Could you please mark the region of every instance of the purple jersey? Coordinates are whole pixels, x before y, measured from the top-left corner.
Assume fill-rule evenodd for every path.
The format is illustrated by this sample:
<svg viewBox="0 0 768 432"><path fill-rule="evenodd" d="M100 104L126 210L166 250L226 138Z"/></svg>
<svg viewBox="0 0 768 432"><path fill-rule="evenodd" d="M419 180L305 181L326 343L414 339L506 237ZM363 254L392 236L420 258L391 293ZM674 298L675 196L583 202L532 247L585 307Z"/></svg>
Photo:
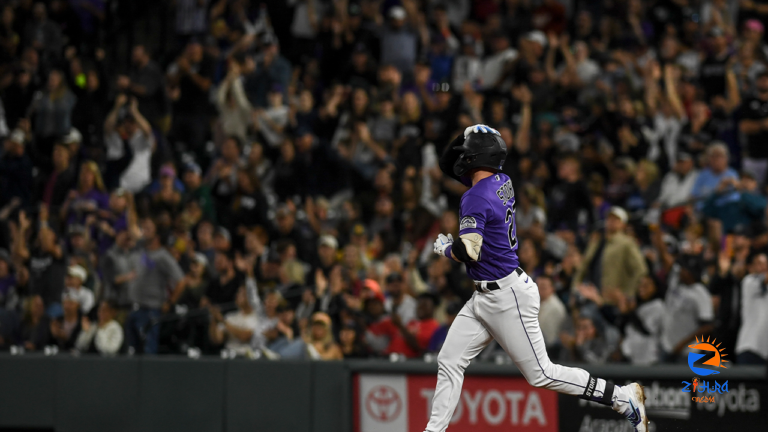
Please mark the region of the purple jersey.
<svg viewBox="0 0 768 432"><path fill-rule="evenodd" d="M512 273L519 265L517 253L518 243L516 238L515 217L515 203L514 192L510 178L501 172L479 181L462 196L460 210L460 235L474 233L481 235L483 239L479 261L466 263L467 273L473 280L482 281L491 281L500 279Z"/></svg>

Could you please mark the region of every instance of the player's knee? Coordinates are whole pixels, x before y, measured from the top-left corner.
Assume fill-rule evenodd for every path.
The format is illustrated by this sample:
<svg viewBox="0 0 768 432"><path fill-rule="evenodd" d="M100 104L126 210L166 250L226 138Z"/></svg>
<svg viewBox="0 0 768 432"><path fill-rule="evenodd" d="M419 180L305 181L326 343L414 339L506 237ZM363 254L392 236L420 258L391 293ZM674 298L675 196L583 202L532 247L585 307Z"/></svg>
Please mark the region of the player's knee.
<svg viewBox="0 0 768 432"><path fill-rule="evenodd" d="M456 369L461 368L461 362L462 360L460 354L449 349L445 349L445 345L439 353L437 359L438 364L439 368L448 369Z"/></svg>

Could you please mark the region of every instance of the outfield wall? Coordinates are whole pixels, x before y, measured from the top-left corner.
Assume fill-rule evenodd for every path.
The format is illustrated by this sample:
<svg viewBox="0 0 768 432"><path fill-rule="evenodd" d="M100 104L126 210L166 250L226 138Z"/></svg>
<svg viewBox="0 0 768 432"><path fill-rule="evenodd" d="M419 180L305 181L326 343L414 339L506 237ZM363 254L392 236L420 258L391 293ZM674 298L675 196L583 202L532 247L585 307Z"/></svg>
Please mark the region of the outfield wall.
<svg viewBox="0 0 768 432"><path fill-rule="evenodd" d="M208 359L193 360L175 357L113 358L28 355L20 356L0 355L0 430L29 429L81 432L129 431L196 432L242 431L289 432L422 432L426 420L435 380L436 365L419 362L392 363L379 361L317 362L280 362ZM614 432L626 431L625 422L608 409L528 386L513 365L474 364L468 369L466 385L450 431ZM605 377L620 384L630 379L639 379L649 387L649 411L659 430L704 431L761 430L768 420L768 387L764 368L732 367L715 376L721 384L728 380L728 392L714 393L714 403L692 403L690 393L682 393L683 381L692 381L688 366L635 367L612 365L588 368L593 375Z"/></svg>

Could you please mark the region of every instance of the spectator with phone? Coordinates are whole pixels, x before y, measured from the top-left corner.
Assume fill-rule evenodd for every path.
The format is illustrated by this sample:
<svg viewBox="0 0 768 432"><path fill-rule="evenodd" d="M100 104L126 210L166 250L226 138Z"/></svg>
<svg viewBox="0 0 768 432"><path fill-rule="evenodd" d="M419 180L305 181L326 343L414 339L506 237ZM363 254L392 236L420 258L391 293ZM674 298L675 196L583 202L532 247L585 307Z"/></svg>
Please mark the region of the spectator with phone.
<svg viewBox="0 0 768 432"><path fill-rule="evenodd" d="M139 110L139 103L136 97L129 98L124 94L119 94L115 100L115 104L104 122L104 141L107 148L108 173L111 187L119 187L133 193L138 193L151 182L151 159L155 149L155 140L150 123L146 120Z"/></svg>

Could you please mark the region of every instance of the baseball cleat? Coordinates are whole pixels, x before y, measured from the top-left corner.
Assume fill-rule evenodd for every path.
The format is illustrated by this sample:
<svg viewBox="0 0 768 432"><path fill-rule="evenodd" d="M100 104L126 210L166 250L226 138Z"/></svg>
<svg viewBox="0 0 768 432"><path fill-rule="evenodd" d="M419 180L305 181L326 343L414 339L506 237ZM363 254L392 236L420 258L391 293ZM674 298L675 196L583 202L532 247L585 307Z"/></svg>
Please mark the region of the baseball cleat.
<svg viewBox="0 0 768 432"><path fill-rule="evenodd" d="M646 399L643 386L637 383L632 383L621 388L623 398L620 396L615 409L626 417L633 427L635 432L648 432L648 419L644 404ZM626 398L626 401L621 399Z"/></svg>

